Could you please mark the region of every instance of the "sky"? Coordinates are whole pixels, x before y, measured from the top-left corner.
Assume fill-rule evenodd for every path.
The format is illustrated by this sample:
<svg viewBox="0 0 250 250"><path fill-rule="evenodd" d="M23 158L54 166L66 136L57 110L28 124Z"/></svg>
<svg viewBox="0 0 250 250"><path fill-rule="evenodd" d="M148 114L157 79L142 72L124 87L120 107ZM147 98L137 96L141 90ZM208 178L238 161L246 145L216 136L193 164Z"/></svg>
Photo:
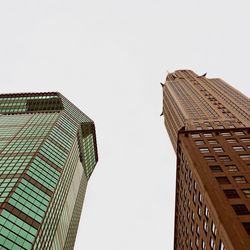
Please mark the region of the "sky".
<svg viewBox="0 0 250 250"><path fill-rule="evenodd" d="M45 91L59 91L95 121L99 154L99 161L89 182L74 250L164 250L173 248L174 207L175 193L175 154L171 145L160 114L162 110L162 90L159 82L164 81L167 73L179 69L191 69L200 74L207 72L207 78L217 77L221 78L243 92L246 96L250 96L250 80L249 67L250 53L249 14L250 2L246 0L212 0L208 1L202 0L105 0L59 0L10 0L0 2L0 84L2 93Z"/></svg>

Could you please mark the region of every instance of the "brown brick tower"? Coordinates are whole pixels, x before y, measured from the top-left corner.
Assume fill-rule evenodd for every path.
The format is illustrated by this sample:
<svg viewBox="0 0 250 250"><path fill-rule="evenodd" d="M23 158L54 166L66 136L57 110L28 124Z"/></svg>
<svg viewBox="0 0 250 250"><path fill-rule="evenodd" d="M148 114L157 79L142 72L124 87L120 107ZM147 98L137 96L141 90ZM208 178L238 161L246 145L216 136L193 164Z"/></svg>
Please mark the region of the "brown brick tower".
<svg viewBox="0 0 250 250"><path fill-rule="evenodd" d="M205 75L199 76L189 70L178 70L173 73L169 73L163 86L163 111L165 124L177 156L176 183L175 226L174 249L179 249L246 250L250 250L250 99L220 79L208 79Z"/></svg>

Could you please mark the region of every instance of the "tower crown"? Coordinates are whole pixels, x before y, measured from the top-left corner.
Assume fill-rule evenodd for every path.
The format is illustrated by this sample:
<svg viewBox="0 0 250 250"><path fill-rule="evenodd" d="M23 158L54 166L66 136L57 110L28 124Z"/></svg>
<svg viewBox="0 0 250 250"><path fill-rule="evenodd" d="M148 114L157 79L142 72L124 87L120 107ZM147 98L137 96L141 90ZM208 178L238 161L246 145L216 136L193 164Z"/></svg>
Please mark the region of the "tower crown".
<svg viewBox="0 0 250 250"><path fill-rule="evenodd" d="M60 98L60 93L54 92L46 92L42 93L30 93L8 94L1 94L0 97L0 113L5 114L21 113L42 112L49 112L62 110L64 109L61 97Z"/></svg>

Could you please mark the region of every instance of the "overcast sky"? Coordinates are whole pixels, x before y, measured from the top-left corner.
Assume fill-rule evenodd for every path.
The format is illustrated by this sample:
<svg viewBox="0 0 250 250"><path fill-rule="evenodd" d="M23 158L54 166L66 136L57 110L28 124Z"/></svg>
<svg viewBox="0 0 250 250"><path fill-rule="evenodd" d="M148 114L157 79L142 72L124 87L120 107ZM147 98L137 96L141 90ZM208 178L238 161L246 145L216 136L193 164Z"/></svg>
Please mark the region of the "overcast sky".
<svg viewBox="0 0 250 250"><path fill-rule="evenodd" d="M59 91L93 119L96 124L99 153L99 161L89 183L75 247L76 250L167 250L173 248L173 232L175 185L175 155L171 145L160 114L162 110L162 92L159 82L164 80L167 72L183 68L191 69L200 74L208 71L208 77L219 77L230 83L248 96L250 95L250 78L249 67L250 53L249 16L250 4L249 0L208 0L123 0L70 0L21 0L2 1L0 5L0 78L1 92L48 91Z"/></svg>

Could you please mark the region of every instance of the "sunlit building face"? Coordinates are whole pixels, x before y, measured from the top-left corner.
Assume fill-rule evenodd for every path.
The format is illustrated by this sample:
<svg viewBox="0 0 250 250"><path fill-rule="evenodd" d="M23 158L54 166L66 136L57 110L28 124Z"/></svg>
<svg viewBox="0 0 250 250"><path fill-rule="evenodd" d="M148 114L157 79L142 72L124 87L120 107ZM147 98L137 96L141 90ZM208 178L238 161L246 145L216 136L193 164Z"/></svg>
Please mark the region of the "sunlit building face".
<svg viewBox="0 0 250 250"><path fill-rule="evenodd" d="M179 70L173 73L168 74L163 88L163 109L164 121L172 143L177 155L176 184L175 225L174 249L197 249L228 250L235 249L248 250L250 243L250 99L220 79L208 79L205 74L200 76L189 70Z"/></svg>

